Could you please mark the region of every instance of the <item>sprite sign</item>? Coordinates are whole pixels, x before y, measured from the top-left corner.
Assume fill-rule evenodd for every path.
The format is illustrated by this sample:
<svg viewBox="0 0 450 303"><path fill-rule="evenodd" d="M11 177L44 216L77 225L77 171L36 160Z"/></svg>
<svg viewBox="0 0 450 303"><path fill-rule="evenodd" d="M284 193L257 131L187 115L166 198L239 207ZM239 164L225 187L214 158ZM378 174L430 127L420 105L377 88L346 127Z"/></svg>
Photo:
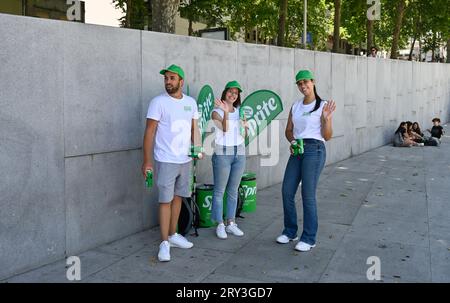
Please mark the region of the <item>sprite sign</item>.
<svg viewBox="0 0 450 303"><path fill-rule="evenodd" d="M248 136L246 139L246 146L264 130L266 126L270 124L272 120L276 118L283 110L281 98L275 93L269 90L258 90L249 95L244 101L241 106L240 109L243 113L247 121L249 127L248 132Z"/></svg>
<svg viewBox="0 0 450 303"><path fill-rule="evenodd" d="M202 144L205 138L205 132L207 124L211 117L211 112L214 107L214 94L212 89L209 85L205 85L200 91L199 95L197 99L197 103L198 109L200 116L198 123L200 131L202 138Z"/></svg>

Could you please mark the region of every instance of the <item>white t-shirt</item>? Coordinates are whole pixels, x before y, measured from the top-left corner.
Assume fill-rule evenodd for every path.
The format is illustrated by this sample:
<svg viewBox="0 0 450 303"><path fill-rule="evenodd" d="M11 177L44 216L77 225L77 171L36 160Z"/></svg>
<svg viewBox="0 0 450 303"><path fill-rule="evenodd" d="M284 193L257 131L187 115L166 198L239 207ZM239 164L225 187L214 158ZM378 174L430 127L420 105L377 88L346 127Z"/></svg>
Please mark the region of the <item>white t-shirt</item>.
<svg viewBox="0 0 450 303"><path fill-rule="evenodd" d="M233 113L229 112L228 115L228 131L224 132L214 124L215 132L216 136L215 137L215 142L217 145L228 146L237 146L243 143L244 139L240 133L240 122L239 107L235 109ZM223 120L224 115L224 111L219 108L215 108L212 112L217 112Z"/></svg>
<svg viewBox="0 0 450 303"><path fill-rule="evenodd" d="M292 107L292 119L294 127L294 135L295 139L315 139L325 141L321 133L321 117L324 104L325 105L326 101L322 99L320 106L317 110L312 113L310 113L314 108L316 103L315 99L312 103L305 105L303 103L303 99L295 102Z"/></svg>
<svg viewBox="0 0 450 303"><path fill-rule="evenodd" d="M164 93L150 100L147 116L147 119L151 119L159 121L156 131L154 150L154 159L160 162L183 164L192 160L189 156L191 144L191 133L192 119L198 119L199 115L197 107L196 101L192 98L183 94L183 99L172 98L168 93Z"/></svg>

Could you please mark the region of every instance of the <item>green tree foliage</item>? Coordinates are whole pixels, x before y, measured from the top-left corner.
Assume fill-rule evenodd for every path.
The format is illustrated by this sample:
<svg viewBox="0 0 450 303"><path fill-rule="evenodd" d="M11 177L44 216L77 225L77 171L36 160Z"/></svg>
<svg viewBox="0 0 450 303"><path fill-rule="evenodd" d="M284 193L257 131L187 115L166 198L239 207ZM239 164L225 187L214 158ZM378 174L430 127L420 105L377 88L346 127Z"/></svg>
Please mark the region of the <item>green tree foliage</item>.
<svg viewBox="0 0 450 303"><path fill-rule="evenodd" d="M181 17L182 17L188 20L190 24L189 35L193 35L195 34L192 28L192 22L200 22L205 23L208 27L223 26L224 24L222 18L225 14L225 6L223 1L212 0L191 0L188 2L184 2L180 3L180 8L179 8Z"/></svg>
<svg viewBox="0 0 450 303"><path fill-rule="evenodd" d="M225 25L229 27L232 37L238 38L243 33L247 41L250 34L250 39L252 39L251 35L255 29L257 32L259 41L268 41L276 37L278 30L279 10L278 1L274 0L261 1L243 0L229 0L224 2L228 3L228 5L225 9Z"/></svg>
<svg viewBox="0 0 450 303"><path fill-rule="evenodd" d="M151 14L150 1L146 2L143 0L112 0L112 4L114 5L116 9L119 9L123 12L124 16L119 19L120 23L122 27L137 29L143 29L147 26L151 29Z"/></svg>
<svg viewBox="0 0 450 303"><path fill-rule="evenodd" d="M307 20L307 31L311 33L312 37L312 45L309 45L309 48L315 50L327 50L328 46L327 45L329 37L333 32L333 17L332 13L333 9L332 3L325 0L308 0L307 7L307 11L308 15ZM287 33L288 37L287 42L287 46L293 47L300 46L301 39L303 32L303 21L304 7L303 0L294 0L289 1L288 12L288 28Z"/></svg>
<svg viewBox="0 0 450 303"><path fill-rule="evenodd" d="M194 17L187 17L195 22L201 20L207 23L209 27L220 26L226 26L230 32L230 37L234 40L240 37L247 41L255 41L254 36L257 32L258 38L258 43L265 43L276 44L279 30L280 0L211 0L207 1L201 0L191 0L190 4L182 5L180 10L185 17L191 15ZM333 26L333 19L331 14L332 4L324 0L308 0L308 31L312 34L313 42L310 48L318 50L326 50L326 45L329 33ZM290 47L296 47L300 46L303 29L303 12L304 4L303 0L287 0L288 7L284 35L284 45ZM194 15L201 18L196 20Z"/></svg>
<svg viewBox="0 0 450 303"><path fill-rule="evenodd" d="M345 29L342 38L346 39L351 43L355 45L359 45L363 44L366 40L366 34L367 11L368 7L365 1L351 0L344 0L342 4L341 15L341 26Z"/></svg>
<svg viewBox="0 0 450 303"><path fill-rule="evenodd" d="M367 4L367 0L340 0L341 7L340 11L341 15L339 31L341 39L345 38L355 46L370 47L367 42L387 51L405 48L408 44L410 38L420 41L423 51L433 50L450 39L450 7L447 0L380 0L381 8L381 19L368 22L367 14L368 8L373 4ZM242 37L246 41L255 41L255 34L257 33L259 43L277 44L278 36L283 34L282 45L289 47L301 47L303 27L304 0L186 0L180 2L179 9L181 16L192 22L199 22L206 23L208 27L228 27L232 41ZM332 46L335 0L308 0L308 17L307 24L308 32L312 34L312 44L307 47L316 50L329 50ZM147 26L151 29L151 7L148 2L141 0L113 0L114 5L123 10L125 16L120 19L122 26L131 28L142 29ZM280 8L282 4L287 2L287 13L284 32L280 27ZM401 7L403 14L400 20L399 15L399 3L405 3ZM191 25L190 34L194 34Z"/></svg>
<svg viewBox="0 0 450 303"><path fill-rule="evenodd" d="M446 42L450 37L450 9L447 0L413 0L411 2L410 9L407 13L406 28L410 30L408 33L410 37L414 37L421 40L423 52L431 51L434 52L441 44Z"/></svg>

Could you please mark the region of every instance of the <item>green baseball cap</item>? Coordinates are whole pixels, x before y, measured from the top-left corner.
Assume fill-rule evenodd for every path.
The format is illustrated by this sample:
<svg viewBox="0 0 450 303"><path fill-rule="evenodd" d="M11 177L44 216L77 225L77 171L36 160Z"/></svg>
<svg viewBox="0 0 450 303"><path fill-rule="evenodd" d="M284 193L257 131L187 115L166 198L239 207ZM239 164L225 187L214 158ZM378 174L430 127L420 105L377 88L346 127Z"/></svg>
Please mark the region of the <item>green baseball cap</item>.
<svg viewBox="0 0 450 303"><path fill-rule="evenodd" d="M307 70L301 70L297 73L296 78L296 83L301 80L309 80L314 79L314 77L311 71Z"/></svg>
<svg viewBox="0 0 450 303"><path fill-rule="evenodd" d="M183 69L180 67L174 64L173 64L171 65L165 69L161 70L160 73L162 75L164 75L167 71L178 74L183 80L185 78Z"/></svg>
<svg viewBox="0 0 450 303"><path fill-rule="evenodd" d="M225 89L233 88L237 88L239 92L243 92L242 91L240 84L236 81L231 81L226 84Z"/></svg>

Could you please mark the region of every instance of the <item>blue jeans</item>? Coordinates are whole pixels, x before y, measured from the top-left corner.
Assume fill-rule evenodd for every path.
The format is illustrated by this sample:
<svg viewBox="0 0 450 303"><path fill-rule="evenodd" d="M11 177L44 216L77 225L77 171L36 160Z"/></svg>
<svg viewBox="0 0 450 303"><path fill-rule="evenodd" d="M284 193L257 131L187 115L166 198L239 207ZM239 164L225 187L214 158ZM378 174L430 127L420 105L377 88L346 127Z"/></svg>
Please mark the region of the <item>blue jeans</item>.
<svg viewBox="0 0 450 303"><path fill-rule="evenodd" d="M213 155L212 160L214 184L211 220L216 222L223 223L223 198L226 189L227 197L227 214L226 216L228 220L234 220L236 211L239 185L245 169L245 147L241 145L239 146L231 146L220 152L216 152L218 148L222 148L222 146L216 146L216 151Z"/></svg>
<svg viewBox="0 0 450 303"><path fill-rule="evenodd" d="M290 156L286 168L282 186L282 192L284 216L284 229L282 233L290 238L296 238L298 229L297 220L297 213L295 203L295 196L300 182L302 182L301 191L302 197L304 218L303 223L303 231L300 240L311 245L315 245L318 223L316 197L316 190L320 174L325 164L326 154L325 144L321 141L313 139L304 139L304 154L297 156Z"/></svg>

